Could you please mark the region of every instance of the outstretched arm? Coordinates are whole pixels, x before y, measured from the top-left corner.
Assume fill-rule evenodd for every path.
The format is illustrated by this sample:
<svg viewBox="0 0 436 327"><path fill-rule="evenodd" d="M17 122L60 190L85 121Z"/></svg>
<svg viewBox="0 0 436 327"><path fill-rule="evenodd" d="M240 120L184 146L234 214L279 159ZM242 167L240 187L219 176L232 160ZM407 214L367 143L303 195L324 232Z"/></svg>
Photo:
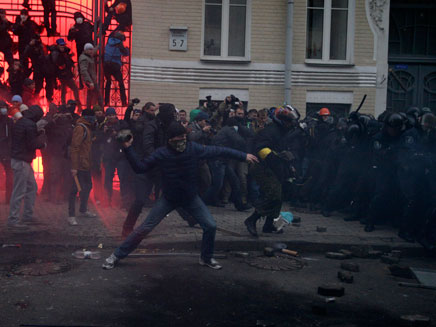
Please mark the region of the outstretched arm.
<svg viewBox="0 0 436 327"><path fill-rule="evenodd" d="M203 146L196 143L191 143L199 153L201 159L209 159L220 158L218 157L233 159L241 161L245 161L253 163L258 161L257 157L251 154L246 153L229 148L225 147L215 146Z"/></svg>
<svg viewBox="0 0 436 327"><path fill-rule="evenodd" d="M144 173L152 169L156 164L158 159L159 153L159 151L156 151L145 159L141 160L138 157L131 145L133 141L133 137L130 141L123 144L126 157L135 173Z"/></svg>

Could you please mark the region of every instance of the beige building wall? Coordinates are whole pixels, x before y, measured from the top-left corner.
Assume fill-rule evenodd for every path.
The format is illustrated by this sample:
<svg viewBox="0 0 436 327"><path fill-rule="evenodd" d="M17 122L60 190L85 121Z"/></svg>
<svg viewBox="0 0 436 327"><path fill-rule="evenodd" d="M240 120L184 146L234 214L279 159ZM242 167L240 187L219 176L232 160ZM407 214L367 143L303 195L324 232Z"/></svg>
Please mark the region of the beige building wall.
<svg viewBox="0 0 436 327"><path fill-rule="evenodd" d="M229 64L217 61L207 62L200 60L202 36L203 8L203 0L185 0L181 1L165 0L133 0L133 21L132 58L165 62L168 66L182 64L190 66L186 74L196 74L195 69L211 69L221 65L229 70ZM131 97L138 97L144 101L163 102L173 102L178 108L193 109L198 105L200 88L233 89L249 89L249 108L260 108L283 104L284 98L284 74L283 81L274 85L261 83L244 85L233 83L196 82L184 83L176 81L158 81L159 71L157 68L153 81L146 72L143 79L134 77L131 82ZM235 69L249 70L251 75L257 73L253 65L259 64L280 66L283 72L284 68L286 43L286 24L287 0L253 0L251 14L251 63L232 64ZM365 8L365 1L356 0L354 42L354 67L376 67L373 58L374 37L368 24ZM311 86L302 86L297 83L292 84L292 102L304 115L306 106L306 91L352 91L354 102L352 108L356 107L365 92L368 96L363 111L370 113L374 113L375 86L320 86L316 83ZM324 66L305 65L307 0L294 0L293 48L293 64L310 69L316 68L322 71ZM168 51L169 26L186 26L188 30L188 52ZM353 67L337 67L337 71L349 70Z"/></svg>

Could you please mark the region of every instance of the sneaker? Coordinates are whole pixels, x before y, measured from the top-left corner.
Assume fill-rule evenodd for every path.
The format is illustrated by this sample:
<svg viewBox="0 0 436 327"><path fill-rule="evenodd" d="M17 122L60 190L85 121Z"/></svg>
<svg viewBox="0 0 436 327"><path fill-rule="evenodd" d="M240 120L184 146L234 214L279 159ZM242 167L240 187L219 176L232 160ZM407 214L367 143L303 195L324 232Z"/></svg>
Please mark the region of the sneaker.
<svg viewBox="0 0 436 327"><path fill-rule="evenodd" d="M106 261L102 264L102 268L107 270L112 269L114 268L116 264L119 260L119 258L118 258L112 253L109 257L104 260Z"/></svg>
<svg viewBox="0 0 436 327"><path fill-rule="evenodd" d="M68 217L67 219L68 223L72 226L74 226L78 225L78 223L75 217Z"/></svg>
<svg viewBox="0 0 436 327"><path fill-rule="evenodd" d="M213 269L218 270L222 268L222 266L218 264L218 262L213 258L212 258L208 261L204 261L201 257L199 260L199 264L202 266L206 266Z"/></svg>
<svg viewBox="0 0 436 327"><path fill-rule="evenodd" d="M90 218L94 218L98 216L94 213L89 211L87 211L83 213L81 211L80 215L83 217Z"/></svg>
<svg viewBox="0 0 436 327"><path fill-rule="evenodd" d="M24 224L16 223L9 223L11 224L7 224L7 228L13 230L28 230L29 228L30 227Z"/></svg>

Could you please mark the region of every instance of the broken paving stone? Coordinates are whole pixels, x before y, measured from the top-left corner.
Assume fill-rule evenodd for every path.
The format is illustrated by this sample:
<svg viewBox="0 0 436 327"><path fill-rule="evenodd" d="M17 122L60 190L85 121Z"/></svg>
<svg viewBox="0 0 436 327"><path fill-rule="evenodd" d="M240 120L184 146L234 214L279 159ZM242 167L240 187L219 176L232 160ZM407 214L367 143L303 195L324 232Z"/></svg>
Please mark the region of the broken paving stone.
<svg viewBox="0 0 436 327"><path fill-rule="evenodd" d="M373 250L372 249L370 246L352 246L350 249L352 253L353 256L360 258L366 258L369 256L369 252Z"/></svg>
<svg viewBox="0 0 436 327"><path fill-rule="evenodd" d="M344 254L345 255L349 258L353 257L352 256L352 252L348 250L342 249L340 250L339 251L339 252Z"/></svg>
<svg viewBox="0 0 436 327"><path fill-rule="evenodd" d="M377 259L381 257L383 253L381 252L383 251L368 251L368 258L375 259Z"/></svg>
<svg viewBox="0 0 436 327"><path fill-rule="evenodd" d="M421 315L404 315L400 317L402 326L419 327L421 327L430 326L431 322L431 320L429 317Z"/></svg>
<svg viewBox="0 0 436 327"><path fill-rule="evenodd" d="M400 260L398 257L394 257L389 255L384 255L382 256L381 257L381 262L388 264L398 264Z"/></svg>
<svg viewBox="0 0 436 327"><path fill-rule="evenodd" d="M327 228L325 227L317 226L316 229L316 231L321 233L322 232L326 232L327 230Z"/></svg>
<svg viewBox="0 0 436 327"><path fill-rule="evenodd" d="M232 252L232 253L235 257L246 258L250 256L251 255L247 252L243 252L237 251L236 252Z"/></svg>
<svg viewBox="0 0 436 327"><path fill-rule="evenodd" d="M411 267L400 265L395 264L388 267L391 273L391 275L398 277L410 279L414 278L414 276L410 268Z"/></svg>
<svg viewBox="0 0 436 327"><path fill-rule="evenodd" d="M337 277L338 277L340 281L347 283L353 283L354 279L353 275L351 273L342 271L339 271Z"/></svg>
<svg viewBox="0 0 436 327"><path fill-rule="evenodd" d="M340 297L344 295L345 290L343 286L336 284L325 284L318 287L318 294L323 296L327 296L332 297L330 296L336 297Z"/></svg>
<svg viewBox="0 0 436 327"><path fill-rule="evenodd" d="M359 272L360 268L358 264L356 263L348 262L345 262L341 263L341 269L348 271L355 272Z"/></svg>
<svg viewBox="0 0 436 327"><path fill-rule="evenodd" d="M344 254L339 252L327 252L325 256L326 256L326 258L334 259L339 260L343 260L348 258L347 255Z"/></svg>

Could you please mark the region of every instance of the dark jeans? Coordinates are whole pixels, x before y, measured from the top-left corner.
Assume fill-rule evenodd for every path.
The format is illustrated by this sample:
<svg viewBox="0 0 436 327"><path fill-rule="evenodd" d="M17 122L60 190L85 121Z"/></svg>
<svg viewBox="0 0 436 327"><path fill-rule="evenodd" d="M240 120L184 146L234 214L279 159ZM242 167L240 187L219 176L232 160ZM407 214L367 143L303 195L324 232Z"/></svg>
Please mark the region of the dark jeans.
<svg viewBox="0 0 436 327"><path fill-rule="evenodd" d="M143 207L149 197L152 190L153 182L148 178L147 174L136 174L134 181L135 195L135 199L133 203L130 207L128 214L125 221L123 225L123 230L129 231L132 230L138 218L141 213Z"/></svg>
<svg viewBox="0 0 436 327"><path fill-rule="evenodd" d="M84 171L78 170L77 175L80 186L82 190L79 194L80 200L80 212L83 213L87 211L87 207L88 203L89 195L92 188L92 182L91 175L90 171ZM69 216L74 218L75 214L75 203L76 197L78 190L75 181L73 180L71 189L69 197Z"/></svg>
<svg viewBox="0 0 436 327"><path fill-rule="evenodd" d="M232 189L232 200L237 208L242 207L242 202L240 190L240 186L239 179L236 174L235 171L224 162L219 160L209 161L209 167L211 170L211 184L209 188L204 195L204 199L207 204L214 204L218 202L218 197L223 185L224 181L224 177L227 176L229 182Z"/></svg>
<svg viewBox="0 0 436 327"><path fill-rule="evenodd" d="M11 159L9 158L2 158L1 160L0 158L0 163L3 167L5 172L5 187L6 185L5 191L6 189L5 198L5 202L7 205L10 201L11 196L12 192L12 188L13 182L12 183L13 178L13 174L11 166Z"/></svg>
<svg viewBox="0 0 436 327"><path fill-rule="evenodd" d="M56 16L57 14L54 0L43 0L42 2L44 10L44 25L48 33L50 31L55 32L57 28L56 21ZM50 25L49 17L51 13L51 28Z"/></svg>
<svg viewBox="0 0 436 327"><path fill-rule="evenodd" d="M66 103L66 97L67 87L71 89L73 92L75 100L77 103L80 112L81 108L81 107L78 88L73 78L69 78L71 79L60 79L61 85L61 101L64 106Z"/></svg>
<svg viewBox="0 0 436 327"><path fill-rule="evenodd" d="M104 183L104 187L106 192L107 198L109 202L111 201L113 192L113 180L115 173L115 168L117 171L120 183L120 191L122 206L124 207L128 207L129 193L129 162L125 159L121 159L117 161L104 161L103 163L105 171Z"/></svg>
<svg viewBox="0 0 436 327"><path fill-rule="evenodd" d="M127 103L125 87L123 79L121 70L121 66L119 64L112 62L105 62L103 68L104 66L104 73L106 81L105 90L105 97L104 101L106 105L109 104L110 98L111 83L112 83L111 79L113 75L114 78L118 83L120 90L120 97L123 104L123 105Z"/></svg>
<svg viewBox="0 0 436 327"><path fill-rule="evenodd" d="M169 201L163 195L155 205L141 225L133 231L119 247L114 252L115 256L121 259L126 257L130 253L135 250L144 237L153 230L165 217L168 214L176 208L180 206L180 204ZM216 230L216 224L208 209L197 194L194 198L185 201L181 207L195 218L203 229L203 234L201 250L201 258L206 261L210 260L213 256Z"/></svg>

